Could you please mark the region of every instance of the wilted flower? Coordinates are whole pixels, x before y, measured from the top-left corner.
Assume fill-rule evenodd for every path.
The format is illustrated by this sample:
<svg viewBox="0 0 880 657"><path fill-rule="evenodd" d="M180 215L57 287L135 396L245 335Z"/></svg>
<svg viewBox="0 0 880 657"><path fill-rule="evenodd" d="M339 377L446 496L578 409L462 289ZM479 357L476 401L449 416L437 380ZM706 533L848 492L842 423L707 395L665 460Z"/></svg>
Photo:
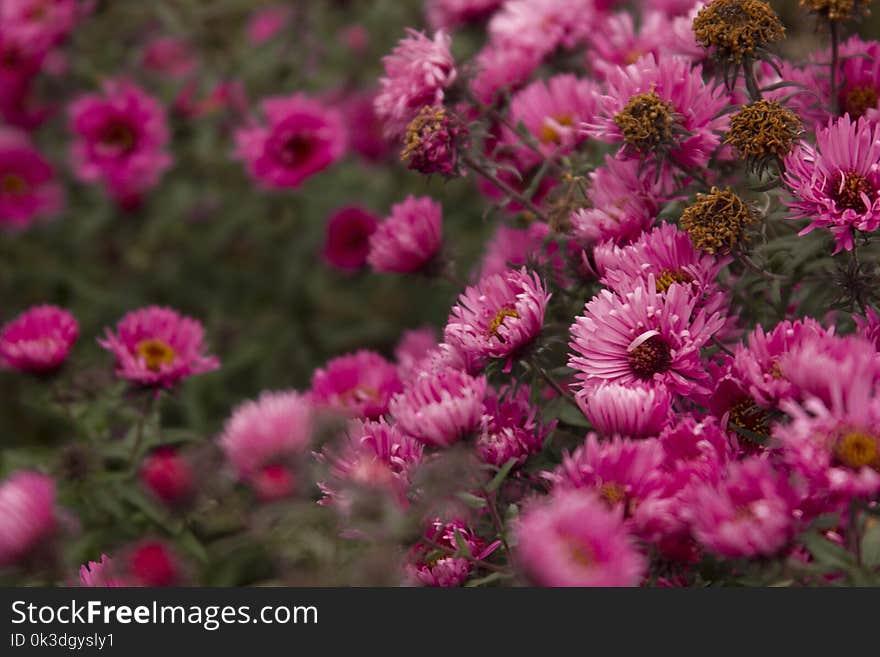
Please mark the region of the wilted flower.
<svg viewBox="0 0 880 657"><path fill-rule="evenodd" d="M437 173L449 177L458 175L458 157L459 149L466 145L468 132L466 126L453 114L439 106L424 106L409 124L406 131L401 159L407 163L408 167L426 175Z"/></svg>
<svg viewBox="0 0 880 657"><path fill-rule="evenodd" d="M801 131L801 122L794 113L776 102L762 99L747 105L742 106L741 110L731 117L729 129L724 143L733 146L750 167L760 174L771 162L779 163L788 155Z"/></svg>
<svg viewBox="0 0 880 657"><path fill-rule="evenodd" d="M746 58L757 58L773 43L782 39L785 34L785 29L777 15L768 3L758 0L711 0L699 12L693 22L693 29L697 40L704 48L712 49L717 57L741 63Z"/></svg>
<svg viewBox="0 0 880 657"><path fill-rule="evenodd" d="M805 8L809 11L829 21L843 21L848 19L857 13L865 15L869 13L870 0L800 0L800 6Z"/></svg>
<svg viewBox="0 0 880 657"><path fill-rule="evenodd" d="M647 568L646 560L636 547L624 524L620 508L609 509L591 491L571 490L556 493L527 507L515 527L518 563L537 584L556 587L571 586L609 587L614 586L638 586Z"/></svg>
<svg viewBox="0 0 880 657"><path fill-rule="evenodd" d="M114 355L116 360L116 372L119 377L140 385L171 388L185 378L217 369L220 364L218 357L205 355L204 328L197 320L184 316L169 308L151 306L126 314L118 323L115 333L108 328L103 339L98 340L99 344Z"/></svg>
<svg viewBox="0 0 880 657"><path fill-rule="evenodd" d="M745 202L729 188L721 190L713 186L708 194L698 193L694 202L687 207L682 214L680 223L696 247L710 254L720 253L726 254L747 239L746 229L751 225L760 221L755 209Z"/></svg>
<svg viewBox="0 0 880 657"><path fill-rule="evenodd" d="M250 174L259 184L268 189L296 189L307 179L338 161L344 154L347 136L341 113L337 109L326 106L319 101L304 94L296 94L286 97L273 97L265 99L260 104L267 123L263 125L254 122L235 131L236 157L245 163Z"/></svg>
<svg viewBox="0 0 880 657"><path fill-rule="evenodd" d="M66 359L79 333L79 326L72 314L56 306L44 305L34 307L23 313L0 329L0 366L28 372L46 372L58 368Z"/></svg>

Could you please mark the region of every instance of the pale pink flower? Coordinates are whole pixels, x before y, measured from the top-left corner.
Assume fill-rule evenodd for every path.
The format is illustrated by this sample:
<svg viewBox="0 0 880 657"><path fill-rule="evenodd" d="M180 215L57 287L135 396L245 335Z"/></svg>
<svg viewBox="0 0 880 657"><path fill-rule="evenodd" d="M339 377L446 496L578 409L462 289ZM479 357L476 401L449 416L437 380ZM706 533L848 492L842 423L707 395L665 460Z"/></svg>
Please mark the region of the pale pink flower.
<svg viewBox="0 0 880 657"><path fill-rule="evenodd" d="M57 525L57 515L55 503L56 491L54 481L48 476L32 471L16 471L0 483L0 566L10 565L26 557L33 551L43 546L49 537L55 532Z"/></svg>
<svg viewBox="0 0 880 657"><path fill-rule="evenodd" d="M657 437L672 419L672 396L664 386L627 385L607 383L594 388L577 391L576 401L597 432L607 436L615 435L632 438Z"/></svg>
<svg viewBox="0 0 880 657"><path fill-rule="evenodd" d="M381 223L370 238L370 246L367 261L377 271L401 273L412 273L422 270L429 265L438 253L442 245L442 206L428 197L417 197L410 195L403 201L392 206L390 215Z"/></svg>
<svg viewBox="0 0 880 657"><path fill-rule="evenodd" d="M396 367L379 354L368 350L360 350L354 353L343 355L330 360L324 368L316 369L312 376L310 398L318 405L355 417L370 419L377 419L388 411L389 402L393 395L401 390L401 383Z"/></svg>
<svg viewBox="0 0 880 657"><path fill-rule="evenodd" d="M42 305L30 308L0 329L0 366L28 372L47 372L58 368L66 359L79 333L79 326L73 315L57 306Z"/></svg>

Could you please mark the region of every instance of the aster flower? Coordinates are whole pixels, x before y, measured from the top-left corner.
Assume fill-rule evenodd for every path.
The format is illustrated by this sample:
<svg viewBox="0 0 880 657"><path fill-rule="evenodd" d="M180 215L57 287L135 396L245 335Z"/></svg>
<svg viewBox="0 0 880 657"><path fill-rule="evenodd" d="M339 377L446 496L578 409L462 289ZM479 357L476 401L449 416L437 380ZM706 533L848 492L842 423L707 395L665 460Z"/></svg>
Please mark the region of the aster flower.
<svg viewBox="0 0 880 657"><path fill-rule="evenodd" d="M536 53L541 57L549 55L559 47L569 49L587 40L591 36L597 14L594 0L508 0L499 11L494 14L489 23L488 28L490 42L497 47L509 49L520 49Z"/></svg>
<svg viewBox="0 0 880 657"><path fill-rule="evenodd" d="M326 226L324 247L322 253L325 261L332 266L343 271L357 271L366 265L369 248L369 238L375 231L379 221L378 217L360 206L347 206L337 211L329 218Z"/></svg>
<svg viewBox="0 0 880 657"><path fill-rule="evenodd" d="M79 327L75 318L68 312L56 306L44 305L33 307L20 315L0 329L0 365L21 371L34 372L47 372L58 368L66 359L79 333Z"/></svg>
<svg viewBox="0 0 880 657"><path fill-rule="evenodd" d="M340 107L348 130L349 142L349 148L369 163L376 163L383 162L393 151L392 141L384 135L384 129L382 121L376 114L374 106L375 93L356 92L349 94L343 99Z"/></svg>
<svg viewBox="0 0 880 657"><path fill-rule="evenodd" d="M684 416L675 423L667 427L658 438L664 452L664 468L670 472L685 475L687 479L698 479L702 482L717 482L724 465L733 460L737 453L735 445L716 420L710 416L699 419L692 416Z"/></svg>
<svg viewBox="0 0 880 657"><path fill-rule="evenodd" d="M588 44L589 50L584 62L599 79L604 78L615 68L632 64L646 54L658 55L662 52L666 52L669 33L672 28L671 16L662 11L644 10L640 18L638 29L636 29L635 20L632 14L624 11L601 16L592 38Z"/></svg>
<svg viewBox="0 0 880 657"><path fill-rule="evenodd" d="M505 0L428 0L426 4L426 13L428 22L434 30L440 29L451 30L457 27L479 21L488 17L499 7L503 4Z"/></svg>
<svg viewBox="0 0 880 657"><path fill-rule="evenodd" d="M0 483L0 566L6 566L26 557L29 553L41 546L56 529L57 523L55 500L55 482L50 478L34 471L18 471L13 473Z"/></svg>
<svg viewBox="0 0 880 657"><path fill-rule="evenodd" d="M429 542L418 542L410 552L406 568L409 579L424 586L445 587L455 587L463 585L470 575L474 567L472 560L483 560L498 547L499 542L488 544L480 538L461 520L446 522L438 518L429 522L424 535ZM460 550L460 543L467 546L471 559L454 555ZM450 552L439 550L434 545L440 545Z"/></svg>
<svg viewBox="0 0 880 657"><path fill-rule="evenodd" d="M785 480L766 460L752 457L740 462L730 462L720 480L695 487L690 494L686 510L695 538L710 551L727 558L770 556L779 551L794 534L795 528L797 498Z"/></svg>
<svg viewBox="0 0 880 657"><path fill-rule="evenodd" d="M836 239L836 251L853 249L853 231L875 232L880 225L880 125L874 125L862 118L855 122L847 115L835 121L830 120L827 127L816 132L816 147L803 143L785 158L784 182L795 198L787 203L797 217L808 217L812 221L800 234L806 233L818 228L828 228Z"/></svg>
<svg viewBox="0 0 880 657"><path fill-rule="evenodd" d="M0 5L0 23L4 32L12 37L41 48L47 49L63 40L74 28L80 11L77 0L4 0Z"/></svg>
<svg viewBox="0 0 880 657"><path fill-rule="evenodd" d="M522 465L530 455L540 452L546 438L556 425L555 421L545 424L541 422L538 414L539 408L530 401L530 390L525 387L514 389L507 387L496 393L491 390L487 393L483 408L483 414L476 444L477 451L483 461L500 468L511 459L515 459L517 465Z"/></svg>
<svg viewBox="0 0 880 657"><path fill-rule="evenodd" d="M518 268L534 260L538 260L545 240L550 235L550 229L548 225L540 221L534 221L524 228L515 228L503 224L499 224L486 246L479 269L480 276L485 277L506 271L510 268Z"/></svg>
<svg viewBox="0 0 880 657"><path fill-rule="evenodd" d="M158 448L145 458L140 468L139 475L143 485L158 499L171 507L185 506L191 501L195 494L195 476L190 462L174 447L164 446Z"/></svg>
<svg viewBox="0 0 880 657"><path fill-rule="evenodd" d="M729 102L722 87L704 82L700 66L679 57L647 55L633 64L608 72L607 89L612 93L599 97L596 117L582 126L588 136L620 146L619 156L643 158L650 156L659 160L670 159L684 168L703 168L720 142L718 132L727 128L727 115L719 115Z"/></svg>
<svg viewBox="0 0 880 657"><path fill-rule="evenodd" d="M179 558L165 542L154 539L145 539L130 548L122 560L121 571L121 576L127 586L157 587L178 586L182 584L184 576L184 570Z"/></svg>
<svg viewBox="0 0 880 657"><path fill-rule="evenodd" d="M456 80L457 73L450 49L451 38L444 31L437 31L432 40L421 32L407 28L407 36L399 42L390 55L383 57L385 75L380 80L381 89L375 100L375 110L385 124L386 135L400 136L422 107L429 105L443 105L444 90Z"/></svg>
<svg viewBox="0 0 880 657"><path fill-rule="evenodd" d="M403 391L391 400L390 411L395 420L404 431L428 445L443 447L458 441L479 427L487 385L485 377L474 377L464 372L447 366L421 372Z"/></svg>
<svg viewBox="0 0 880 657"><path fill-rule="evenodd" d="M792 321L785 320L768 332L758 325L747 338L747 345L741 344L737 346L732 367L732 374L747 387L751 397L765 406L774 406L782 399L794 397L797 393L796 389L780 370L780 358L798 345L819 339L828 332L817 322L810 318Z"/></svg>
<svg viewBox="0 0 880 657"><path fill-rule="evenodd" d="M649 232L644 233L632 244L619 248L611 244L602 245L594 250L594 257L597 263L603 263L603 274L600 282L619 294L624 294L638 285L647 283L648 276L653 275L658 292L664 293L673 283L679 283L700 299L698 306L705 307L711 312L719 311L728 304L715 279L723 266L729 262L729 258L712 256L696 250L687 234L671 223L662 223Z"/></svg>
<svg viewBox="0 0 880 657"><path fill-rule="evenodd" d="M420 364L427 355L438 346L436 330L431 326L426 326L421 328L405 331L402 335L395 348L394 354L401 380L406 381L419 372Z"/></svg>
<svg viewBox="0 0 880 657"><path fill-rule="evenodd" d="M590 246L607 241L617 244L626 244L636 239L653 224L663 204L670 199L673 181L669 174L661 174L659 179L644 175L640 163L633 159L622 159L606 156L604 165L597 168L589 174L590 186L587 196L589 206L574 212L570 218L573 235L584 244Z"/></svg>
<svg viewBox="0 0 880 657"><path fill-rule="evenodd" d="M63 205L64 197L63 190L56 177L53 167L29 141L25 136L12 131L0 129L0 229L10 229L15 230L25 228L40 219L50 218L58 213Z"/></svg>
<svg viewBox="0 0 880 657"><path fill-rule="evenodd" d="M729 128L724 143L733 146L749 167L760 175L770 163L780 163L791 150L801 131L801 123L797 115L777 102L762 99L743 106L736 114L732 115Z"/></svg>
<svg viewBox="0 0 880 657"><path fill-rule="evenodd" d="M697 248L709 254L728 253L743 242L748 240L747 229L751 224L759 223L760 219L752 205L744 201L729 188L721 190L713 186L708 194L697 193L694 201L683 212L680 221L681 225Z"/></svg>
<svg viewBox="0 0 880 657"><path fill-rule="evenodd" d="M638 550L623 521L621 508L609 509L591 491L573 490L561 492L536 501L525 509L514 528L517 541L517 561L537 584L556 587L569 586L638 586L647 568L647 561Z"/></svg>
<svg viewBox="0 0 880 657"><path fill-rule="evenodd" d="M625 385L614 383L606 383L593 388L579 390L576 396L576 401L597 432L603 435L615 435L634 438L656 437L670 421L672 416L672 396L666 388L661 386Z"/></svg>
<svg viewBox="0 0 880 657"><path fill-rule="evenodd" d="M456 116L440 106L424 106L407 127L401 159L406 162L409 168L426 175L438 173L447 177L451 177L459 174L458 157L459 150L467 147L468 135L467 127Z"/></svg>
<svg viewBox="0 0 880 657"><path fill-rule="evenodd" d="M576 319L570 330L572 340L570 346L574 352L569 358L568 366L578 371L577 377L586 389L604 382L631 384L640 382L666 385L673 392L687 394L701 387L706 378L705 369L700 359L700 348L722 327L723 319L717 314L709 315L704 308L695 312L696 300L683 285L674 283L662 294L657 292L653 277L649 275L649 285L639 286L621 297L605 289L586 304L584 313Z"/></svg>
<svg viewBox="0 0 880 657"><path fill-rule="evenodd" d="M875 40L865 41L854 35L840 45L839 50L840 69L838 75L839 82L837 104L841 115L848 114L853 121L864 116L875 123L880 119L880 42ZM816 81L809 87L824 99L831 96L830 80L825 78ZM830 52L822 52L815 57L823 62L830 60ZM825 103L822 108L824 111L829 103Z"/></svg>
<svg viewBox="0 0 880 657"><path fill-rule="evenodd" d="M98 344L113 354L116 360L116 372L119 377L143 386L170 388L189 376L210 372L218 368L220 364L219 359L205 354L204 330L200 322L189 317L183 316L170 308L151 306L126 314L119 322L114 332L107 328L104 339L98 339Z"/></svg>
<svg viewBox="0 0 880 657"><path fill-rule="evenodd" d="M93 587L97 588L110 587L120 587L126 585L121 579L115 576L113 560L105 554L102 554L99 562L90 561L80 567L79 578L81 587Z"/></svg>
<svg viewBox="0 0 880 657"><path fill-rule="evenodd" d="M257 400L247 401L237 407L225 424L219 440L219 444L230 463L234 466L240 478L250 484L263 499L276 499L290 494L295 484L291 470L291 461L305 453L314 431L314 410L310 401L302 394L292 391L263 392Z"/></svg>
<svg viewBox="0 0 880 657"><path fill-rule="evenodd" d="M467 288L451 311L445 330L445 339L447 343L475 357L505 358L512 355L531 343L541 330L548 300L551 296L538 276L523 268L483 278L478 284Z"/></svg>
<svg viewBox="0 0 880 657"><path fill-rule="evenodd" d="M325 448L317 458L329 466L329 481L318 483L323 495L322 504L331 504L344 507L349 503L344 487L352 485L367 486L385 490L392 494L399 504L405 506L411 483L411 473L423 460L423 444L404 433L398 426L387 424L383 418L378 421L352 420L347 428L341 448Z"/></svg>
<svg viewBox="0 0 880 657"><path fill-rule="evenodd" d="M319 101L304 94L295 94L290 96L265 98L260 104L266 120L265 126L255 122L235 132L236 149L235 156L246 164L249 174L263 187L269 189L296 189L307 179L324 170L339 160L345 152L347 135L341 113L337 109L328 107Z"/></svg>
<svg viewBox="0 0 880 657"><path fill-rule="evenodd" d="M470 90L479 101L488 105L494 104L500 92L515 90L524 85L541 62L542 55L537 51L517 47L495 46L490 43L477 53L474 59L476 74L470 81Z"/></svg>
<svg viewBox="0 0 880 657"><path fill-rule="evenodd" d="M579 129L580 124L591 119L595 111L597 88L592 81L569 74L560 74L545 80L537 80L515 94L511 99L509 114L510 123L514 125L522 124L537 143L540 150L547 156L569 152L586 138ZM520 137L506 127L503 132L504 141L515 145L518 158L527 164L536 164L540 158L532 151L521 144Z"/></svg>
<svg viewBox="0 0 880 657"><path fill-rule="evenodd" d="M112 80L104 83L101 94L85 94L75 99L69 106L70 129L75 138L70 153L74 173L82 182L101 182L116 201L125 205L136 204L143 193L157 185L162 175L172 165L172 158L166 150L169 138L166 114L160 102L132 83L124 80Z"/></svg>
<svg viewBox="0 0 880 657"><path fill-rule="evenodd" d="M404 273L412 273L422 270L432 262L442 246L442 206L428 197L417 197L410 195L403 201L392 206L391 213L379 226L371 237L367 262L377 271Z"/></svg>
<svg viewBox="0 0 880 657"><path fill-rule="evenodd" d="M315 403L352 416L376 420L387 412L391 397L401 390L401 383L395 366L377 353L367 350L360 350L354 353L340 356L330 360L324 368L316 369L312 376L310 397Z"/></svg>
<svg viewBox="0 0 880 657"><path fill-rule="evenodd" d="M880 316L872 307L867 307L864 318L858 315L852 317L857 324L857 333L872 343L876 349L880 349Z"/></svg>

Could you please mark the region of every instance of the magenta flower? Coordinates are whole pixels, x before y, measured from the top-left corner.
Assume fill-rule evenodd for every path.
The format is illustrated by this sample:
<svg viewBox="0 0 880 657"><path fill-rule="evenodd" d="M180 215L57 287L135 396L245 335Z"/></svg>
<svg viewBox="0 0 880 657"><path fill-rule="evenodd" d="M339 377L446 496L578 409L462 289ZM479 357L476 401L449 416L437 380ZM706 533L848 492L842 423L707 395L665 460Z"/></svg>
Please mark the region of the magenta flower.
<svg viewBox="0 0 880 657"><path fill-rule="evenodd" d="M632 64L639 58L647 54L658 55L662 52L669 52L670 32L673 28L672 17L664 12L654 11L646 9L641 15L637 31L632 13L624 11L602 15L588 45L590 49L585 62L597 78L603 79L611 72L620 67Z"/></svg>
<svg viewBox="0 0 880 657"><path fill-rule="evenodd" d="M75 25L80 11L77 0L4 0L0 5L0 23L4 32L16 39L42 49L47 50L61 41L71 32Z"/></svg>
<svg viewBox="0 0 880 657"><path fill-rule="evenodd" d="M674 392L685 395L697 389L702 389L706 378L705 368L700 358L700 350L722 326L723 320L717 313L710 315L703 309L695 311L696 300L684 286L674 283L663 293L657 292L653 277L649 275L649 285L639 286L621 297L605 289L587 304L584 312L570 328L572 353L568 365L578 372L577 377L586 389L604 382L663 384Z"/></svg>
<svg viewBox="0 0 880 657"><path fill-rule="evenodd" d="M605 587L638 586L647 569L647 561L638 550L623 521L621 508L610 509L590 491L573 490L557 492L549 497L537 500L523 512L514 529L518 544L517 551L518 562L534 582L541 585L557 587Z"/></svg>
<svg viewBox="0 0 880 657"><path fill-rule="evenodd" d="M426 4L426 13L428 21L432 28L450 30L471 23L478 22L492 14L497 8L503 4L504 0L428 0Z"/></svg>
<svg viewBox="0 0 880 657"><path fill-rule="evenodd" d="M727 558L770 556L779 551L793 535L795 528L795 511L797 499L783 477L779 475L767 461L752 457L742 461L730 463L718 482L711 482L694 488L689 495L686 510L695 538L710 551Z"/></svg>
<svg viewBox="0 0 880 657"><path fill-rule="evenodd" d="M270 6L255 12L249 19L246 26L246 34L250 43L254 45L262 45L276 36L286 25L290 17L290 8L282 5Z"/></svg>
<svg viewBox="0 0 880 657"><path fill-rule="evenodd" d="M457 73L450 49L451 38L444 31L438 31L431 40L423 33L407 28L407 36L399 42L390 55L383 57L385 74L380 80L381 89L375 100L376 114L384 121L386 134L392 138L403 135L408 125L420 110L427 105L443 105L444 90L456 80Z"/></svg>
<svg viewBox="0 0 880 657"><path fill-rule="evenodd" d="M55 502L56 491L54 481L46 475L31 471L16 471L0 483L0 566L7 566L26 557L33 551L43 546L49 537L56 530L57 522Z"/></svg>
<svg viewBox="0 0 880 657"><path fill-rule="evenodd" d="M52 166L29 141L25 136L14 132L0 129L0 229L24 229L39 219L49 218L57 214L63 206L64 194Z"/></svg>
<svg viewBox="0 0 880 657"><path fill-rule="evenodd" d="M664 386L626 385L615 383L604 383L595 388L584 389L577 393L576 400L596 431L605 436L619 436L635 438L657 437L672 419L672 396Z"/></svg>
<svg viewBox="0 0 880 657"><path fill-rule="evenodd" d="M403 273L413 273L424 269L432 262L439 252L442 245L442 206L428 197L417 197L410 195L403 201L392 206L391 213L379 226L370 238L368 261L375 271Z"/></svg>
<svg viewBox="0 0 880 657"><path fill-rule="evenodd" d="M107 328L104 339L97 342L115 356L117 376L143 386L171 388L185 378L217 369L220 364L219 359L205 354L204 329L199 321L179 314L170 308L151 306L127 313L117 325L115 333Z"/></svg>
<svg viewBox="0 0 880 657"><path fill-rule="evenodd" d="M225 424L218 442L227 459L235 468L240 479L250 484L262 499L277 499L291 493L295 484L291 472L291 461L304 454L310 442L314 429L314 412L312 404L303 394L292 391L263 392L257 400L247 401L237 407Z"/></svg>
<svg viewBox="0 0 880 657"><path fill-rule="evenodd" d="M659 439L665 455L664 466L669 472L684 476L686 480L697 478L702 482L717 482L720 476L723 466L735 457L737 450L727 434L712 417L706 417L699 421L692 416L684 416L675 424L667 427L660 435Z"/></svg>
<svg viewBox="0 0 880 657"><path fill-rule="evenodd" d="M401 506L406 506L411 482L411 473L422 462L424 445L402 432L398 426L387 424L383 418L378 421L352 420L348 426L342 447L338 449L325 448L317 458L329 465L330 481L318 484L324 496L320 503L346 507L350 501L344 487L352 485L371 487L389 491Z"/></svg>
<svg viewBox="0 0 880 657"><path fill-rule="evenodd" d="M545 80L537 80L515 94L511 99L509 120L512 125L523 124L539 145L540 150L547 156L569 152L586 139L579 127L581 123L593 119L598 91L592 81L569 74L560 74ZM534 152L521 145L521 138L505 127L504 140L516 147L518 156L526 165L537 164L540 159Z"/></svg>
<svg viewBox="0 0 880 657"><path fill-rule="evenodd" d="M126 206L137 204L142 194L157 185L162 175L172 165L172 158L166 150L169 139L166 113L159 101L132 83L124 80L113 80L103 83L103 94L85 94L75 99L69 106L70 129L75 138L70 151L74 173L82 182L101 182L116 201Z"/></svg>
<svg viewBox="0 0 880 657"><path fill-rule="evenodd" d="M468 287L452 308L445 330L445 342L476 358L502 358L511 356L530 344L541 331L547 304L550 296L539 276L523 268L485 277L476 285Z"/></svg>
<svg viewBox="0 0 880 657"><path fill-rule="evenodd" d="M296 189L307 179L332 165L345 154L347 135L341 113L304 94L296 94L286 97L273 97L265 99L260 103L267 122L264 126L255 122L237 130L235 134L236 150L235 156L244 162L251 177L266 189Z"/></svg>
<svg viewBox="0 0 880 657"><path fill-rule="evenodd" d="M722 86L704 81L701 66L693 66L686 59L668 56L657 58L650 54L628 66L608 71L607 94L599 98L596 118L583 126L588 136L621 146L617 155L628 157L662 155L685 167L704 167L720 142L720 132L727 127L728 117L721 112L729 102Z"/></svg>
<svg viewBox="0 0 880 657"><path fill-rule="evenodd" d="M120 587L125 586L124 581L114 573L115 566L113 560L105 554L102 554L99 562L90 561L80 567L79 578L81 587L93 587L97 588L112 587Z"/></svg>
<svg viewBox="0 0 880 657"><path fill-rule="evenodd" d="M436 547L428 543L420 542L412 548L405 569L410 580L423 586L446 587L457 587L465 583L473 569L472 561L464 557L453 556L460 548L460 543L466 545L473 559L483 560L498 548L498 541L488 545L480 538L461 520L455 520L447 523L435 518L429 523L424 536L433 543L441 545L451 552L447 555L441 555L437 558L431 558L437 551Z"/></svg>
<svg viewBox="0 0 880 657"><path fill-rule="evenodd" d="M516 90L528 81L533 72L541 64L542 54L538 51L515 47L497 46L490 43L481 50L474 58L474 65L478 74L470 81L470 90L480 102L490 105L494 103L499 92Z"/></svg>
<svg viewBox="0 0 880 657"><path fill-rule="evenodd" d="M597 168L589 174L591 184L588 194L590 205L571 214L572 234L588 247L601 242L611 241L615 244L625 244L633 241L651 227L664 203L670 199L673 181L671 175L663 174L657 179L651 175L645 175L637 160L616 158L606 156L604 165Z"/></svg>
<svg viewBox="0 0 880 657"><path fill-rule="evenodd" d="M835 121L829 120L828 127L816 131L816 147L802 143L785 158L785 182L795 198L788 204L794 212L794 216L811 218L811 223L799 233L804 234L818 228L829 228L836 241L835 253L853 248L853 231L875 232L880 225L880 126L863 119L854 121L846 115Z"/></svg>
<svg viewBox="0 0 880 657"><path fill-rule="evenodd" d="M367 210L359 206L348 206L337 211L329 219L326 226L325 239L322 255L327 263L341 270L350 272L359 270L366 265L369 248L370 237L376 230L379 219Z"/></svg>
<svg viewBox="0 0 880 657"><path fill-rule="evenodd" d="M441 368L431 371L423 371L400 393L391 400L390 411L395 420L405 432L431 446L445 447L460 440L479 426L487 385L485 377L475 377L450 367Z"/></svg>
<svg viewBox="0 0 880 657"><path fill-rule="evenodd" d="M79 326L72 314L56 306L44 305L33 307L20 315L0 329L0 366L27 372L47 372L58 368L66 359L79 333Z"/></svg>
<svg viewBox="0 0 880 657"><path fill-rule="evenodd" d="M542 58L560 48L569 49L592 38L597 13L595 0L508 0L499 11L492 16L488 28L491 43L502 50L521 50L535 53Z"/></svg>
<svg viewBox="0 0 880 657"><path fill-rule="evenodd" d="M311 399L315 403L352 416L376 420L388 411L390 398L402 389L401 383L395 366L377 353L367 350L361 350L354 353L337 357L329 361L324 368L315 369L311 382Z"/></svg>
<svg viewBox="0 0 880 657"><path fill-rule="evenodd" d="M540 452L546 438L556 425L556 421L544 424L539 417L539 407L530 401L530 391L526 386L515 389L506 386L499 393L489 390L484 401L483 410L476 446L478 454L484 462L500 467L511 459L515 459L517 465L522 465L530 455Z"/></svg>

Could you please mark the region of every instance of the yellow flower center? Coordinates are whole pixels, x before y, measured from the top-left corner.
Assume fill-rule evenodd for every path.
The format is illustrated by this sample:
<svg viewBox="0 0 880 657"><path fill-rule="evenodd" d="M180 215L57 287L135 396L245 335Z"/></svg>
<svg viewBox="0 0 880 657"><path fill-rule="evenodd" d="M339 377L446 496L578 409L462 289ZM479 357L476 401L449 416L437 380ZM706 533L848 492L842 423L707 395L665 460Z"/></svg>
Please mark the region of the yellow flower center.
<svg viewBox="0 0 880 657"><path fill-rule="evenodd" d="M594 564L596 560L595 555L592 549L581 541L573 538L566 539L566 546L570 557L573 562L585 568L591 568Z"/></svg>
<svg viewBox="0 0 880 657"><path fill-rule="evenodd" d="M842 435L837 441L833 449L834 455L839 462L852 469L859 469L866 466L880 470L880 453L877 438L865 433L857 431L852 431Z"/></svg>
<svg viewBox="0 0 880 657"><path fill-rule="evenodd" d="M600 497L610 506L614 506L619 503L625 500L626 496L625 490L623 486L616 482L607 482L600 487L598 492Z"/></svg>
<svg viewBox="0 0 880 657"><path fill-rule="evenodd" d="M545 121L540 133L539 138L541 142L546 144L551 143L557 144L561 142L562 136L556 126L561 126L570 127L574 125L574 118L570 115L562 115L549 120Z"/></svg>
<svg viewBox="0 0 880 657"><path fill-rule="evenodd" d="M657 93L653 90L647 93L633 95L623 109L614 116L614 121L621 132L626 144L640 151L648 151L657 149L673 140L679 121L678 117L672 104L668 101L661 99Z"/></svg>
<svg viewBox="0 0 880 657"><path fill-rule="evenodd" d="M670 270L666 269L661 274L655 283L657 292L663 293L667 291L672 284L676 283L685 284L689 284L693 282L693 278L688 273L681 270Z"/></svg>
<svg viewBox="0 0 880 657"><path fill-rule="evenodd" d="M163 341L158 339L146 339L138 343L136 347L136 351L144 360L147 368L153 371L158 371L163 364L168 364L174 361L176 354L173 348Z"/></svg>
<svg viewBox="0 0 880 657"><path fill-rule="evenodd" d="M503 325L505 320L508 318L520 319L520 316L514 309L505 307L498 310L495 316L489 324L487 331L490 336L493 335L503 342L504 340L502 336L498 333L499 328Z"/></svg>

